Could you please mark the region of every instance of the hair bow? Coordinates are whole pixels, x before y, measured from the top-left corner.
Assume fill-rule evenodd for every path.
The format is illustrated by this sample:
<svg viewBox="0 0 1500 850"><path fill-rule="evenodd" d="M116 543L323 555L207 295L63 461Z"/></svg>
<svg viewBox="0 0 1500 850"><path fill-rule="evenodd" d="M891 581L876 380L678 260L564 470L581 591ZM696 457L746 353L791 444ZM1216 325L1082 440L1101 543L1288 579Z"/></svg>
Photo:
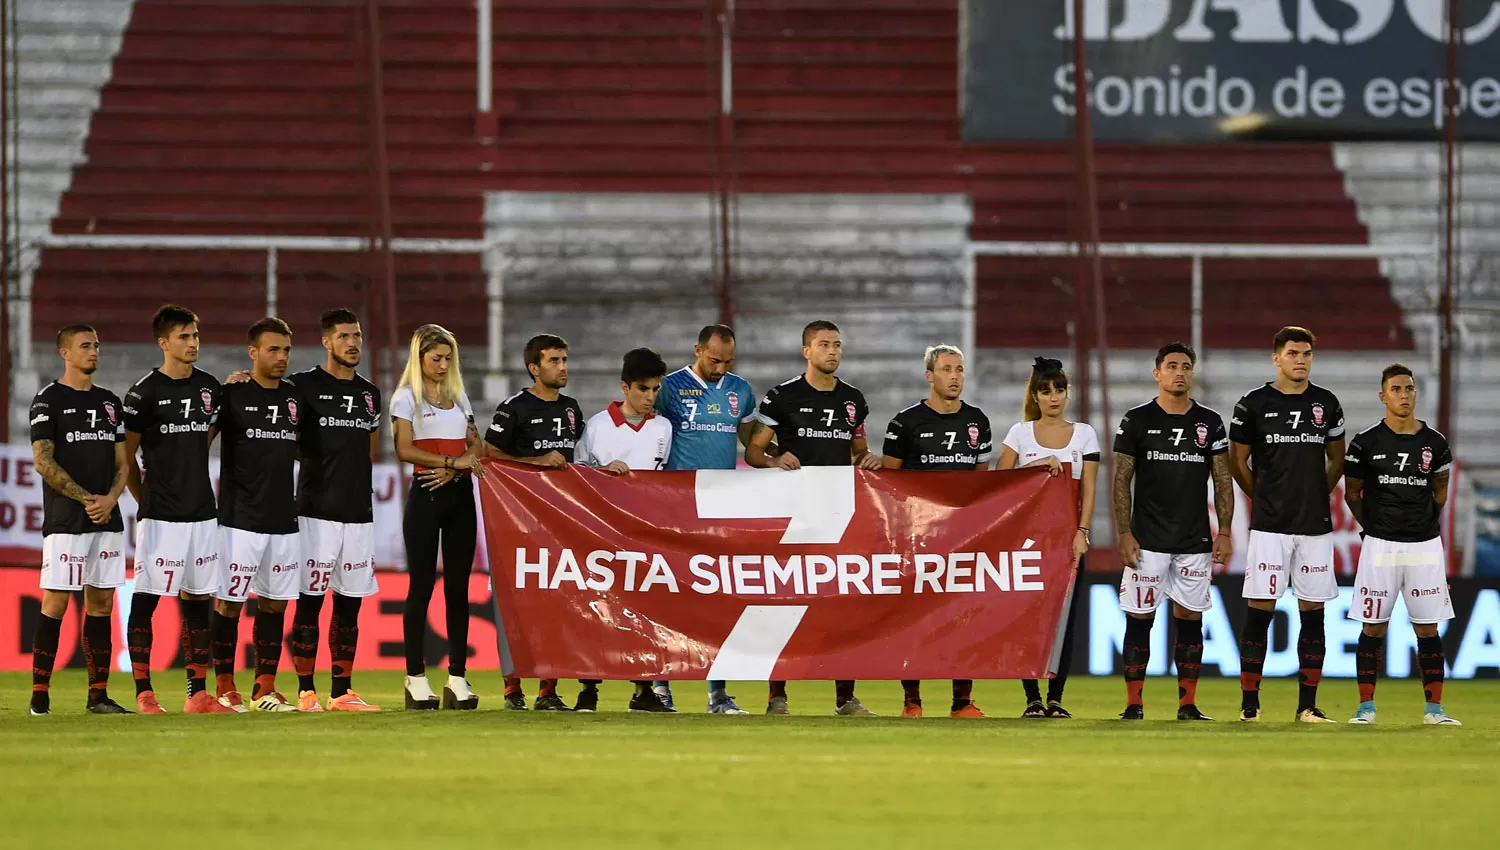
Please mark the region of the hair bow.
<svg viewBox="0 0 1500 850"><path fill-rule="evenodd" d="M1034 358L1033 370L1040 372L1061 371L1063 367L1062 361L1041 357Z"/></svg>

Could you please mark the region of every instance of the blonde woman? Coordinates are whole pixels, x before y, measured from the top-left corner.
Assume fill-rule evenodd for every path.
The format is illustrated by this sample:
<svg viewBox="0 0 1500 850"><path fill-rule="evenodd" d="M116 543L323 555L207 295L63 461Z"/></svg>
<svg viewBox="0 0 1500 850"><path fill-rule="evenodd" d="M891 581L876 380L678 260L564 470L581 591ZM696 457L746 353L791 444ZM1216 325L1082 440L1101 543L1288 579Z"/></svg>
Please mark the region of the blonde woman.
<svg viewBox="0 0 1500 850"><path fill-rule="evenodd" d="M469 474L479 475L482 447L460 371L458 342L452 333L437 324L419 326L411 338L409 359L390 403L397 459L415 466L415 475L404 513L403 532L410 580L403 621L406 660L405 703L407 710L436 710L440 704L425 675L424 643L428 608L436 583L439 550L442 554L450 672L442 697L443 708L475 709L479 701L466 680L469 613L468 584L475 553L477 517Z"/></svg>
<svg viewBox="0 0 1500 850"><path fill-rule="evenodd" d="M1038 357L1035 361L1027 384L1023 421L1012 426L1006 435L997 469L1047 466L1054 477L1064 472L1063 464L1068 464L1072 476L1081 483L1078 527L1074 537L1075 577L1089 546L1089 527L1094 507L1096 481L1101 449L1096 432L1088 423L1076 423L1066 419L1069 379L1060 361ZM1071 661L1078 596L1076 587L1072 593L1056 676L1049 682L1047 700L1043 705L1037 680L1023 680L1028 704L1022 716L1028 718L1052 717L1069 719L1071 715L1061 703Z"/></svg>

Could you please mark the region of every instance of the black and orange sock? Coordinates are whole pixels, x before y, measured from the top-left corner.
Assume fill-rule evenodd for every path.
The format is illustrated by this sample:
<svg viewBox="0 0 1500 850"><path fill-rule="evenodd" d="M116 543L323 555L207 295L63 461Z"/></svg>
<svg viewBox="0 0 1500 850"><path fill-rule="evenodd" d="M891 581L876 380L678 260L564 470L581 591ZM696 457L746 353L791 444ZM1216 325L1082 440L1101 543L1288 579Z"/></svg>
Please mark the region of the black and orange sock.
<svg viewBox="0 0 1500 850"><path fill-rule="evenodd" d="M1240 640L1241 668L1242 710L1259 710L1259 692L1269 640L1270 629L1275 612L1249 607Z"/></svg>
<svg viewBox="0 0 1500 850"><path fill-rule="evenodd" d="M954 679L952 683L952 710L958 710L972 703L973 680L963 679Z"/></svg>
<svg viewBox="0 0 1500 850"><path fill-rule="evenodd" d="M316 691L315 682L316 657L319 639L319 622L324 598L322 594L312 595L304 594L299 596L294 614L291 636L291 651L300 691Z"/></svg>
<svg viewBox="0 0 1500 850"><path fill-rule="evenodd" d="M920 680L901 680L904 701L921 705L921 697Z"/></svg>
<svg viewBox="0 0 1500 850"><path fill-rule="evenodd" d="M136 593L131 596L131 606L127 624L127 642L136 694L153 690L150 675L151 654L153 641L153 616L161 597L152 594Z"/></svg>
<svg viewBox="0 0 1500 850"><path fill-rule="evenodd" d="M1127 617L1122 651L1124 675L1127 691L1127 705L1142 705L1144 680L1150 657L1150 638L1153 620L1136 617Z"/></svg>
<svg viewBox="0 0 1500 850"><path fill-rule="evenodd" d="M836 705L841 706L849 700L854 698L855 694L855 680L836 680Z"/></svg>
<svg viewBox="0 0 1500 850"><path fill-rule="evenodd" d="M62 620L43 615L39 617L33 639L33 660L32 709L40 711L48 711L50 706L50 682L54 668Z"/></svg>
<svg viewBox="0 0 1500 850"><path fill-rule="evenodd" d="M1377 637L1361 632L1358 639L1356 655L1356 669L1360 703L1370 702L1374 700L1379 670L1382 665L1385 641L1384 635Z"/></svg>
<svg viewBox="0 0 1500 850"><path fill-rule="evenodd" d="M522 685L521 677L507 676L503 678L504 684L504 697L510 697L519 695L524 696Z"/></svg>
<svg viewBox="0 0 1500 850"><path fill-rule="evenodd" d="M538 699L552 696L556 696L558 679L543 679L539 680Z"/></svg>
<svg viewBox="0 0 1500 850"><path fill-rule="evenodd" d="M329 632L330 653L332 661L332 677L331 696L336 698L348 693L352 685L352 678L359 635L358 620L362 600L357 597L345 597L335 593Z"/></svg>
<svg viewBox="0 0 1500 850"><path fill-rule="evenodd" d="M1325 623L1324 608L1300 611L1301 627L1297 644L1299 664L1299 697L1298 710L1315 707L1326 650Z"/></svg>
<svg viewBox="0 0 1500 850"><path fill-rule="evenodd" d="M255 647L256 676L252 691L252 699L258 699L268 693L275 690L275 681L283 648L283 641L285 633L285 611L272 611L258 609L253 624L253 635Z"/></svg>
<svg viewBox="0 0 1500 850"><path fill-rule="evenodd" d="M108 698L107 687L112 660L111 615L100 616L85 615L82 632L82 644L85 655L88 679L88 704L93 705L101 702Z"/></svg>
<svg viewBox="0 0 1500 850"><path fill-rule="evenodd" d="M768 699L787 699L786 681L770 681L768 684Z"/></svg>
<svg viewBox="0 0 1500 850"><path fill-rule="evenodd" d="M1417 657L1424 690L1425 700L1429 705L1441 705L1442 701L1445 672L1445 657L1440 636L1422 637L1418 636L1417 641Z"/></svg>
<svg viewBox="0 0 1500 850"><path fill-rule="evenodd" d="M1180 618L1174 618L1176 629L1176 638L1174 646L1174 661L1178 671L1179 707L1196 704L1196 693L1201 670L1202 657L1204 652L1202 620L1191 620Z"/></svg>
<svg viewBox="0 0 1500 850"><path fill-rule="evenodd" d="M206 678L211 659L211 641L210 624L212 613L212 602L208 599L182 599L180 603L182 640L185 650L186 673L188 681L188 698L206 690Z"/></svg>
<svg viewBox="0 0 1500 850"><path fill-rule="evenodd" d="M234 672L238 647L239 616L228 617L215 610L211 614L211 653L216 681L216 696L223 696L238 689L234 680Z"/></svg>

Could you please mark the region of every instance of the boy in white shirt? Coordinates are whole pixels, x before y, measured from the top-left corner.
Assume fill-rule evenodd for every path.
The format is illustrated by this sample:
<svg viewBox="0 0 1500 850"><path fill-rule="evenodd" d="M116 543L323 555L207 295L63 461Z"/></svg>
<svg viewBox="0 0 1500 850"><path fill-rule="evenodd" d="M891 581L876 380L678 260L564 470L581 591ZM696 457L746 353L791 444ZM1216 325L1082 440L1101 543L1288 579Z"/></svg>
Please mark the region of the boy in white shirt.
<svg viewBox="0 0 1500 850"><path fill-rule="evenodd" d="M623 398L589 419L576 450L576 461L618 475L628 475L633 470L664 470L670 452L673 434L670 421L655 414L656 400L668 368L659 353L649 348L639 348L626 353L623 359L621 383ZM667 707L652 690L650 681L634 681L635 693L629 704L629 711L671 713L674 709ZM597 681L587 682L575 706L575 711L595 711L598 703Z"/></svg>

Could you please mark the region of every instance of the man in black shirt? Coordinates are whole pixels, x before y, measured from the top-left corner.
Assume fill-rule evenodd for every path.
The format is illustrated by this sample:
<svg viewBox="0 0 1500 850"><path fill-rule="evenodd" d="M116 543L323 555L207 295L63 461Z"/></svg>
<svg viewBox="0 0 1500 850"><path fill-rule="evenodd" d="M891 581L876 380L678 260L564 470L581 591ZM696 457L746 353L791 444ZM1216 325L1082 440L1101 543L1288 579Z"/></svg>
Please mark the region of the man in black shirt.
<svg viewBox="0 0 1500 850"><path fill-rule="evenodd" d="M937 345L928 348L924 356L925 376L930 386L929 397L903 410L889 423L883 445L883 467L887 469L971 471L987 469L992 459L992 438L990 421L981 410L960 400L965 384L964 352L952 345ZM987 717L972 700L972 679L953 679L952 684L951 717ZM923 717L919 680L903 680L904 702L902 717Z"/></svg>
<svg viewBox="0 0 1500 850"><path fill-rule="evenodd" d="M534 385L507 398L497 406L485 435L486 456L560 470L573 462L575 449L583 434L585 421L577 401L559 391L568 383L568 344L562 337L543 333L529 340L524 352L525 363ZM534 708L538 710L573 711L556 693L557 680L540 680ZM520 678L509 676L504 678L506 710L525 710L525 699ZM597 704L596 682L582 681L583 688L579 701L582 710L592 711Z"/></svg>
<svg viewBox="0 0 1500 850"><path fill-rule="evenodd" d="M1273 360L1278 370L1277 379L1248 393L1237 403L1231 424L1231 467L1236 481L1251 500L1251 522L1243 593L1249 607L1241 639L1242 721L1258 722L1260 718L1259 688L1275 604L1289 587L1300 602L1298 722L1332 723L1315 703L1325 653L1324 604L1339 596L1334 575L1329 496L1342 474L1345 436L1344 412L1334 394L1309 382L1315 336L1303 327L1282 327L1273 340Z"/></svg>
<svg viewBox="0 0 1500 850"><path fill-rule="evenodd" d="M180 596L183 650L187 668L188 692L184 713L228 713L232 711L206 692L206 674L210 653L210 598L222 585L221 537L209 469L209 452L219 414L220 382L194 367L199 351L198 317L191 311L176 305L164 305L153 318L153 335L163 353L163 365L136 382L124 400L128 485L139 506L136 535L135 588L126 630L140 713L163 714L150 680L154 612L161 596ZM136 465L137 448L144 470Z"/></svg>
<svg viewBox="0 0 1500 850"><path fill-rule="evenodd" d="M291 331L284 321L270 316L252 325L248 333L251 380L224 386L219 430L223 433L219 521L224 530L226 567L223 585L217 593L213 629L213 655L219 701L238 712L248 711L233 680L240 614L252 590L258 598L254 629L256 672L251 701L261 711L292 712L298 709L275 690L274 682L282 651L286 602L297 598L302 557L299 545L294 475L299 434L307 419L296 385L282 378L288 367L291 348Z"/></svg>
<svg viewBox="0 0 1500 850"><path fill-rule="evenodd" d="M868 449L865 429L868 407L861 391L835 376L843 355L840 329L831 321L819 320L807 324L802 335L802 351L807 367L803 375L771 388L757 410L755 431L746 452L746 462L753 467L795 470L805 466L856 466L871 471L882 467L882 459ZM856 699L854 680L836 681L836 713L842 716L875 716ZM770 681L767 714L788 714L788 700L784 681ZM767 451L774 437L781 452L773 458Z"/></svg>
<svg viewBox="0 0 1500 850"><path fill-rule="evenodd" d="M65 365L62 377L39 390L30 407L30 431L35 467L43 482L43 559L40 585L43 591L42 609L33 638L33 681L30 714L50 714L50 680L58 647L61 624L73 592L84 592L85 615L82 633L89 680L86 708L90 714L131 714L107 696L107 682L113 660L111 626L115 592L125 581L123 522L117 502L125 487L127 476L121 404L116 394L94 385L92 377L98 366L100 345L94 328L74 324L59 331L56 345Z"/></svg>
<svg viewBox="0 0 1500 850"><path fill-rule="evenodd" d="M1178 720L1212 721L1196 707L1196 692L1203 651L1202 613L1211 607L1210 584L1213 564L1226 565L1232 554L1233 485L1227 455L1229 441L1221 415L1190 398L1197 355L1191 347L1179 342L1164 345L1157 353L1153 375L1160 389L1156 398L1129 411L1121 420L1114 442L1115 466L1113 505L1123 569L1119 604L1128 617L1123 649L1128 704L1121 719L1144 719L1142 691L1150 653L1150 633L1159 605L1170 598L1177 632L1174 654L1179 680ZM1211 477L1219 531L1212 541L1202 495Z"/></svg>
<svg viewBox="0 0 1500 850"><path fill-rule="evenodd" d="M297 499L302 556L299 574L300 588L292 632L292 654L299 680L298 710L321 711L314 683L320 614L326 590L333 589L333 612L328 630L333 682L327 710L374 711L379 708L364 701L350 687L356 651L361 600L378 592L374 558L373 501L373 458L377 450L382 401L379 389L354 371L361 361L363 338L358 316L345 308L325 312L321 317L322 343L328 355L324 365L294 375L291 380L300 392L302 424Z"/></svg>
<svg viewBox="0 0 1500 850"><path fill-rule="evenodd" d="M1452 454L1445 436L1414 417L1417 390L1410 368L1394 363L1383 371L1380 398L1386 409L1385 418L1361 432L1350 442L1344 468L1346 503L1365 531L1355 582L1356 591L1349 618L1364 623L1358 644L1356 665L1361 702L1350 724L1367 725L1376 723L1374 695L1388 623L1397 599L1403 599L1417 638L1417 654L1425 695L1424 725L1462 725L1443 711L1442 702L1445 660L1438 624L1454 617L1447 579L1446 556L1440 534L1440 513L1447 499Z"/></svg>

